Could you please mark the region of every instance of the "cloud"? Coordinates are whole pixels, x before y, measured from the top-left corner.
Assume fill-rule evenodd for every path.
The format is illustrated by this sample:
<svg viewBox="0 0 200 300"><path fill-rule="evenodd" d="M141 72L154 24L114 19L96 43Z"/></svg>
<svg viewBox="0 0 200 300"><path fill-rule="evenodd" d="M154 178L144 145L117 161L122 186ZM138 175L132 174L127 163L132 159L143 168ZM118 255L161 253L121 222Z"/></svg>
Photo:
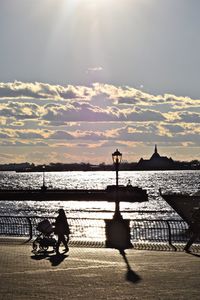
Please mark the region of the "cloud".
<svg viewBox="0 0 200 300"><path fill-rule="evenodd" d="M10 139L8 138L17 139L23 139L21 140L27 139L31 140L32 139L41 139L48 138L48 136L53 132L43 129L21 129L1 128L0 131L0 137L3 139Z"/></svg>
<svg viewBox="0 0 200 300"><path fill-rule="evenodd" d="M99 66L97 67L92 67L88 68L86 73L88 73L99 72L103 70L103 68Z"/></svg>
<svg viewBox="0 0 200 300"><path fill-rule="evenodd" d="M48 138L51 139L66 140L70 140L74 138L72 135L65 131L57 130L59 131L56 131L51 134L50 134Z"/></svg>
<svg viewBox="0 0 200 300"><path fill-rule="evenodd" d="M173 134L180 133L184 132L185 130L185 128L183 126L174 124L164 124L163 127L167 129L167 130Z"/></svg>
<svg viewBox="0 0 200 300"><path fill-rule="evenodd" d="M51 85L51 84L35 82L35 83L26 83L18 81L16 81L9 83L0 83L0 99L10 98L14 99L29 98L33 99L54 100L72 99L77 98L83 99L93 95L93 91L92 88L81 86L65 85L67 86L55 85Z"/></svg>
<svg viewBox="0 0 200 300"><path fill-rule="evenodd" d="M74 149L80 152L81 146L88 150L88 157L93 155L98 148L98 157L102 157L105 147L110 149L119 146L124 149L142 146L147 147L155 143L169 147L185 147L190 145L194 149L199 146L200 122L200 100L168 94L162 95L152 95L131 87L96 83L90 86L66 85L56 85L36 82L30 83L16 81L12 83L0 83L0 131L1 145L10 149L25 149L34 147L35 151L41 148L53 148L64 153L64 148L71 149L70 158L75 157ZM47 156L56 158L55 154Z"/></svg>
<svg viewBox="0 0 200 300"><path fill-rule="evenodd" d="M47 147L48 145L47 143L40 141L20 140L22 141L14 140L1 140L0 142L0 146L5 147Z"/></svg>
<svg viewBox="0 0 200 300"><path fill-rule="evenodd" d="M195 123L200 124L200 113L195 113L185 112L181 112L180 114L179 112L179 117L181 122L188 123Z"/></svg>
<svg viewBox="0 0 200 300"><path fill-rule="evenodd" d="M39 119L42 113L42 107L41 107L38 105L33 103L19 102L13 102L9 101L8 103L0 104L0 110L1 116L8 117L8 118L12 117L17 120L32 119Z"/></svg>
<svg viewBox="0 0 200 300"><path fill-rule="evenodd" d="M124 114L125 112L126 120L141 122L156 121L161 121L165 120L165 116L161 113L157 111L147 109L143 109L139 108L138 110L137 108L133 110L123 110Z"/></svg>

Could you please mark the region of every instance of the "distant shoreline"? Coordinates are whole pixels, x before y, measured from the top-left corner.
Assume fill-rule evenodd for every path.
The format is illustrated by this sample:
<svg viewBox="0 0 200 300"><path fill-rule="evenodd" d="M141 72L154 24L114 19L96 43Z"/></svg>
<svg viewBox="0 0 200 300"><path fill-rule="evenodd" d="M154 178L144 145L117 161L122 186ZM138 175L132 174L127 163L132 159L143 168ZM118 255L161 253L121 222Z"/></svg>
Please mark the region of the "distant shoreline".
<svg viewBox="0 0 200 300"><path fill-rule="evenodd" d="M98 165L94 165L89 163L67 163L69 164L61 163L55 163L35 165L34 163L18 163L0 164L0 171L4 171L27 172L55 172L78 171L114 171L115 169L114 164L108 164L102 163ZM194 160L190 162L185 162L175 161L170 165L165 166L161 164L155 164L157 165L152 164L147 166L143 165L143 166L135 162L131 163L125 162L120 163L120 171L166 171L170 170L174 171L183 170L181 171L188 170L200 170L200 161Z"/></svg>

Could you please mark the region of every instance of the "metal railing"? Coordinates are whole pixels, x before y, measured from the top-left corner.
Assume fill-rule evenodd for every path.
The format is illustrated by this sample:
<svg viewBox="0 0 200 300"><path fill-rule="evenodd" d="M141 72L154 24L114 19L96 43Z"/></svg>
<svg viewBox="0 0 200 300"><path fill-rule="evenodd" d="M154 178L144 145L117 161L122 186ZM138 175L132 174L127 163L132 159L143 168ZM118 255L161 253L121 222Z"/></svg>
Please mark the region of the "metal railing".
<svg viewBox="0 0 200 300"><path fill-rule="evenodd" d="M166 243L172 246L175 243L186 242L190 235L187 223L181 220L141 219L131 219L130 222L131 242L135 243L136 242ZM77 243L78 242L100 242L105 244L105 220L96 218L68 218L71 232L70 241ZM39 234L36 228L38 223L45 218L41 217L4 216L0 216L0 236L17 236L26 237L30 240ZM47 217L52 224L55 220L55 217Z"/></svg>
<svg viewBox="0 0 200 300"><path fill-rule="evenodd" d="M187 223L181 220L164 220L158 219L152 220L143 219L139 220L130 220L131 234L131 242L137 242L166 243L173 247L173 243L185 243L189 238L191 233L190 232Z"/></svg>

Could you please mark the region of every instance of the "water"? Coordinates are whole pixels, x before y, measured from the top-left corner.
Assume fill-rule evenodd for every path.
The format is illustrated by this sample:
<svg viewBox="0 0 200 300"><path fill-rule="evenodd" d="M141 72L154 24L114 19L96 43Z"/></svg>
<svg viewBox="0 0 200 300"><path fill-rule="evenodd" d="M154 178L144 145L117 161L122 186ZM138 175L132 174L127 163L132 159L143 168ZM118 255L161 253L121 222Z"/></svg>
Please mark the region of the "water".
<svg viewBox="0 0 200 300"><path fill-rule="evenodd" d="M156 218L176 218L178 217L168 204L159 196L159 187L164 192L180 192L195 193L199 188L199 179L200 171L120 171L119 176L119 184L127 185L129 178L132 185L141 187L147 190L149 197L149 201L141 203L121 203L120 207L123 217L132 219L137 218L155 218L155 214L151 213L144 213L144 211L157 211ZM45 216L52 216L56 215L59 208L63 208L67 213L68 217L75 218L98 218L102 219L112 217L115 207L114 203L110 203L103 201L99 202L57 201L52 202L20 201L15 201L11 202L5 201L0 201L0 215ZM49 188L90 189L104 189L108 185L115 184L115 172L105 172L45 172L45 183ZM5 189L25 189L40 188L43 182L43 173L26 173L4 172L0 172L0 188ZM143 214L138 214L138 211L143 212Z"/></svg>

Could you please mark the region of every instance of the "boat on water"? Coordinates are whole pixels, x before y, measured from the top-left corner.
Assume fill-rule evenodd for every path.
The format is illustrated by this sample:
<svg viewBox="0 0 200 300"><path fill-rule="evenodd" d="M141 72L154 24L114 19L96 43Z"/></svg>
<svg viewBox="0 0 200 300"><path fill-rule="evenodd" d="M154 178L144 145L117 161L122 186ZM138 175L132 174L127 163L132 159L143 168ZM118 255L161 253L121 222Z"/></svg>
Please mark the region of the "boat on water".
<svg viewBox="0 0 200 300"><path fill-rule="evenodd" d="M0 189L0 201L4 200L11 201L29 200L34 201L54 201L58 200L63 201L104 201L113 202L117 200L125 202L141 202L148 201L148 195L146 190L136 186L128 185L126 186L120 185L117 187L114 185L107 186L106 189L87 189L89 190L83 189L49 189L44 185L39 189L17 189L13 190L9 189L10 190Z"/></svg>
<svg viewBox="0 0 200 300"><path fill-rule="evenodd" d="M199 208L200 208L200 191L197 192L191 195L186 193L162 193L161 188L160 190L160 194L165 201L178 213L183 220L184 220L190 225L192 221L192 216L195 210Z"/></svg>

